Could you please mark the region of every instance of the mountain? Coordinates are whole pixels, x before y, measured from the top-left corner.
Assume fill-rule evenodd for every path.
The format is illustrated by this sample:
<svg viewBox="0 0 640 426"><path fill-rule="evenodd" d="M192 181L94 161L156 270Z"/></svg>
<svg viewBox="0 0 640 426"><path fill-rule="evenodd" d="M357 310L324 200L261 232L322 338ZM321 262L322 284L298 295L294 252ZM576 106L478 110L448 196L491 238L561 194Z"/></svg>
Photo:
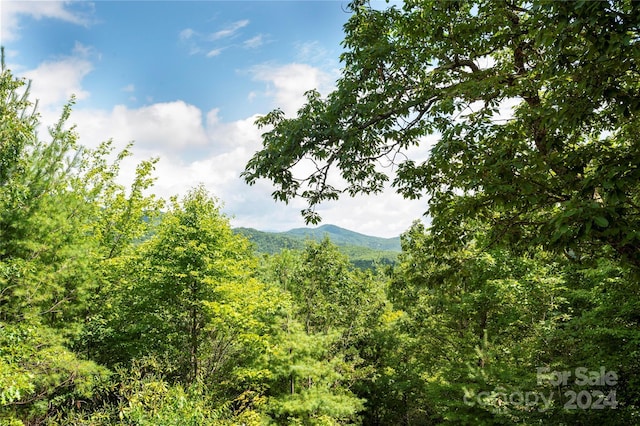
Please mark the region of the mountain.
<svg viewBox="0 0 640 426"><path fill-rule="evenodd" d="M398 255L401 250L399 237L391 238L384 238L369 236L332 225L323 225L317 228L298 228L283 232L267 232L249 228L235 228L234 232L244 235L254 244L257 252L270 254L279 253L282 249L299 250L304 248L307 240L320 241L327 236L345 254L349 257L354 265L361 268L370 268L376 265L386 265L395 263Z"/></svg>
<svg viewBox="0 0 640 426"><path fill-rule="evenodd" d="M289 249L294 250L303 249L305 245L304 239L294 236L285 235L285 233L281 233L261 231L251 228L234 228L234 232L243 235L253 243L257 252L272 254L277 253L284 249Z"/></svg>
<svg viewBox="0 0 640 426"><path fill-rule="evenodd" d="M390 238L383 238L370 236L352 231L333 225L328 224L315 228L297 228L279 234L306 239L321 240L327 235L333 243L339 246L354 246L365 247L377 250L392 251L401 252L400 237Z"/></svg>

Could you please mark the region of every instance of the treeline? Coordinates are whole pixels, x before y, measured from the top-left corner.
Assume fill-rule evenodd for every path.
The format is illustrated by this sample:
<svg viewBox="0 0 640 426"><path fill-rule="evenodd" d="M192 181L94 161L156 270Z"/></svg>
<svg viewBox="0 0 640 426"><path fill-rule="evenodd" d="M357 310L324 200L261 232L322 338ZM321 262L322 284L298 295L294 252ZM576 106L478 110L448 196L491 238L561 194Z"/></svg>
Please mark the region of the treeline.
<svg viewBox="0 0 640 426"><path fill-rule="evenodd" d="M280 425L573 424L635 424L640 415L640 294L638 271L604 252L554 254L534 245L514 251L487 243L486 223L472 223L466 244L444 251L430 231L418 222L402 236L403 251L393 271L359 270L328 240L258 258L245 238L233 233L215 198L198 186L181 199L165 202L151 195L155 160L142 162L129 189L116 183L120 165L129 151L114 152L110 141L93 150L81 146L69 122L69 106L44 142L36 132L39 122L24 83L3 66L0 82L0 423L10 425Z"/></svg>

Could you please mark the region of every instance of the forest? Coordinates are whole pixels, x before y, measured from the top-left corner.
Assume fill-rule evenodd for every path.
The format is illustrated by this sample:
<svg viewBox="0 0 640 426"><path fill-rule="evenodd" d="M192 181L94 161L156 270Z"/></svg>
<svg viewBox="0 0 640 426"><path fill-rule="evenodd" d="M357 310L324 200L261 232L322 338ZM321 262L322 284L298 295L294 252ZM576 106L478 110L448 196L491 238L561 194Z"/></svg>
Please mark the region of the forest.
<svg viewBox="0 0 640 426"><path fill-rule="evenodd" d="M250 184L266 177L276 186L275 200L307 199L309 206L302 213L310 223L321 220L314 207L341 196L378 193L389 183L407 198L424 199L429 220L417 220L401 237L402 250L393 265L358 269L330 239L259 255L245 236L232 230L217 198L200 185L168 201L153 195L155 158L139 163L130 186L116 183L131 147L118 152L110 139L93 150L83 145L73 127L73 97L44 137L35 100L30 98L28 81L15 77L2 60L0 80L0 424L7 425L626 425L640 424L640 44L640 4L631 1L573 2L537 1L410 1L380 10L355 0L344 33L341 77L328 97L311 90L295 118L275 110L257 119L264 131L263 146L248 163L242 177ZM427 160L408 156L429 135L438 135ZM308 176L295 176L296 165L307 160L316 166ZM504 116L504 102L514 103L512 116ZM339 172L340 183L327 177Z"/></svg>

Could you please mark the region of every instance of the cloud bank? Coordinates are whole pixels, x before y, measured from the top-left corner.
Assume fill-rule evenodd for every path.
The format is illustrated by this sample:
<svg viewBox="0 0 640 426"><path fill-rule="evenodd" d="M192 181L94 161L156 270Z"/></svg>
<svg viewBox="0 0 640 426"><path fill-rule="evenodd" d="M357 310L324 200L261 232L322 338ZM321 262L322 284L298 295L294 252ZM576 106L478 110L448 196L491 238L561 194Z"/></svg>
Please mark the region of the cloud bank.
<svg viewBox="0 0 640 426"><path fill-rule="evenodd" d="M78 25L87 26L91 25L92 3L88 2L77 2L73 5L68 1L27 1L3 0L0 9L0 40L7 41L13 40L19 37L20 28L20 16L27 16L37 20L48 18L59 20Z"/></svg>
<svg viewBox="0 0 640 426"><path fill-rule="evenodd" d="M249 188L240 177L246 163L261 146L260 130L254 124L257 114L235 121L223 121L218 107L206 112L181 99L168 102L154 103L138 108L117 105L109 110L75 107L70 120L76 124L81 143L92 148L107 139L113 139L115 146L121 148L134 140L133 157L123 164L121 181L124 185L132 180L137 162L154 157L159 157L156 172L157 180L153 192L165 198L175 195L183 195L192 187L202 183L223 202L225 212L232 217L232 224L266 230L285 230L305 225L299 213L307 204L302 200L294 200L287 205L274 202L271 197L274 187L264 180ZM395 236L406 230L414 219L419 218L425 208L424 203L405 200L390 190L378 196L347 198L320 206L319 211L326 223L331 223L367 234L381 236ZM23 74L33 80L32 96L40 99L44 124L52 124L57 118L63 104L72 92L79 98L87 98L92 95L83 85L83 79L94 69L86 47L80 46L67 57L45 62ZM250 69L249 78L264 84L261 96L271 100L272 107L280 107L288 114L294 114L304 103L304 92L316 87L325 93L331 89L334 76L303 62L283 65L265 64ZM134 86L126 86L123 90L134 91Z"/></svg>

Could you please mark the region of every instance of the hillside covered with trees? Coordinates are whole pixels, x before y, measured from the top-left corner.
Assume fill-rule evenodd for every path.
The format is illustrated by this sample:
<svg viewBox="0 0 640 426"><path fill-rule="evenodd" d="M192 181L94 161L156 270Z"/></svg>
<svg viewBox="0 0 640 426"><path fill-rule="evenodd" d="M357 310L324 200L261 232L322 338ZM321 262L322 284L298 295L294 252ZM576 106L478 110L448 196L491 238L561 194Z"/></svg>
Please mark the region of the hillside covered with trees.
<svg viewBox="0 0 640 426"><path fill-rule="evenodd" d="M279 254L283 249L296 250L304 249L307 243L314 241L319 242L327 238L338 247L341 253L345 254L353 265L362 268L369 269L396 264L399 252L401 251L400 238L382 238L365 235L332 225L323 225L316 228L298 228L283 232L268 232L247 228L235 228L234 232L243 235L253 243L256 254Z"/></svg>
<svg viewBox="0 0 640 426"><path fill-rule="evenodd" d="M115 152L109 140L93 150L83 146L71 125L73 98L47 136L38 132L40 120L26 82L16 78L3 62L0 78L0 424L5 425L513 425L633 425L640 420L640 74L640 5L635 2L406 1L403 5L376 10L363 1L353 1L345 33L342 75L331 95L308 92L308 103L292 118L276 110L259 119L265 145L247 165L244 177L250 183L265 177L276 185L275 199L305 198L310 206L304 213L311 222L320 220L313 206L340 196L377 193L389 181L406 197L425 199L431 219L429 226L417 220L401 237L402 250L393 269L360 269L327 238L260 256L246 237L232 230L215 196L199 185L181 197L163 200L153 195L155 159L140 162L129 188L116 183L128 151ZM439 137L426 161L410 159L405 151L434 133ZM308 158L317 166L310 176L293 176L292 168ZM347 187L337 189L326 176L337 171ZM508 101L517 104L511 116L505 116L502 106Z"/></svg>

